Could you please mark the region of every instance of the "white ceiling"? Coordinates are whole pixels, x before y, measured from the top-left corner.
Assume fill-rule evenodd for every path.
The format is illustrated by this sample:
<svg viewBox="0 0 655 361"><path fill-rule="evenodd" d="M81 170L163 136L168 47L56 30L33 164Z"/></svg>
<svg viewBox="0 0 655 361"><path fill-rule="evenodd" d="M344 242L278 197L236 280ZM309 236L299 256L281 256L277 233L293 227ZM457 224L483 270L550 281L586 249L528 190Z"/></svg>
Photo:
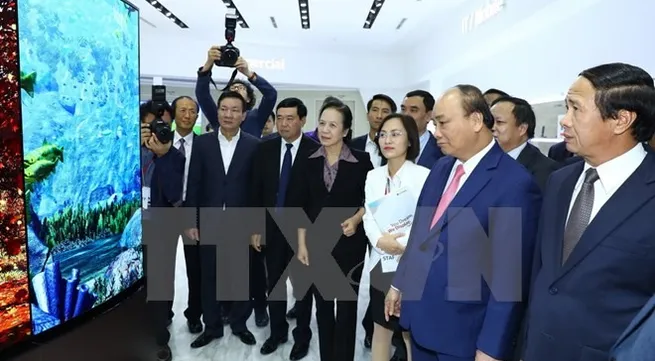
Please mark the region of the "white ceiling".
<svg viewBox="0 0 655 361"><path fill-rule="evenodd" d="M407 48L412 45L419 31L423 32L431 29L452 11L467 0L386 0L371 29L364 29L363 26L374 0L309 0L309 9L311 29L302 30L298 0L233 0L236 6L249 26L249 30L237 27L235 43L265 43L269 45L329 48L348 46L373 50L384 50ZM219 45L224 43L224 17L227 9L222 0L160 0L161 3L187 25L190 29L182 29L151 6L148 0L130 0L141 10L142 28L148 32L169 33L203 39L211 43ZM403 18L408 18L399 30L395 29ZM275 17L278 28L273 27L270 17Z"/></svg>

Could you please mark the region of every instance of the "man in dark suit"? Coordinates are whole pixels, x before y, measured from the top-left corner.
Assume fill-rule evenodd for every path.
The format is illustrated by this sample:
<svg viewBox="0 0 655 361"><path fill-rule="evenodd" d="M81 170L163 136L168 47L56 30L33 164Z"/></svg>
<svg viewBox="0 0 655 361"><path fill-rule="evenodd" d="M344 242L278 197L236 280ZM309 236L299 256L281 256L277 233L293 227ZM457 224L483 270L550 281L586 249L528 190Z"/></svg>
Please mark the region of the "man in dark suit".
<svg viewBox="0 0 655 361"><path fill-rule="evenodd" d="M505 153L493 139L492 130L494 119L479 89L470 85L460 85L449 90L440 98L435 110L436 138L446 156L439 160L432 170L421 193L407 247L398 267L386 300L387 313L400 315L400 325L411 334L412 356L413 361L472 361L507 360L512 356L529 284L531 264L541 202L541 193L529 172Z"/></svg>
<svg viewBox="0 0 655 361"><path fill-rule="evenodd" d="M197 212L199 208L225 210L229 208L246 207L250 204L250 185L253 157L260 139L239 129L246 116L246 101L238 92L227 91L222 93L218 100L218 116L220 127L211 133L206 133L195 138L193 144L193 156L190 163L185 206ZM221 272L227 268L221 262L229 259L229 255L223 255L217 260L216 246L208 243L201 245L201 273L203 318L205 322L205 331L191 344L192 348L202 347L223 336L223 323L216 291L217 279L217 263ZM251 301L233 301L231 306L230 323L232 331L244 344L253 345L257 342L246 326L246 322L252 312ZM186 235L193 240L200 240L199 228L203 229L202 237L220 237L225 231L218 229L212 224L201 224L203 216L190 218ZM220 278L221 282L230 282L224 274Z"/></svg>
<svg viewBox="0 0 655 361"><path fill-rule="evenodd" d="M611 63L584 70L571 86L566 97L567 114L561 121L567 149L583 158L585 162L578 162L554 172L549 181L544 197L529 307L526 346L523 361L577 360L608 361L610 349L630 322L655 292L655 250L653 246L655 203L655 154L646 151L642 143L650 139L654 132L655 90L652 77L645 71L632 65Z"/></svg>
<svg viewBox="0 0 655 361"><path fill-rule="evenodd" d="M551 173L559 167L558 163L542 154L538 148L528 142L534 135L536 124L536 116L530 104L523 99L511 97L502 97L497 99L492 103L491 110L494 117L494 124L493 133L498 143L505 152L520 163L529 170L534 177L539 187L543 190Z"/></svg>
<svg viewBox="0 0 655 361"><path fill-rule="evenodd" d="M432 134L427 130L427 126L432 118L432 114L435 103L435 99L429 92L422 90L417 90L407 93L402 103L401 108L402 113L410 116L416 121L419 131L420 151L416 163L430 169L443 154ZM381 163L386 164L386 160Z"/></svg>
<svg viewBox="0 0 655 361"><path fill-rule="evenodd" d="M384 94L375 94L367 103L367 118L369 125L369 130L368 134L356 137L351 140L349 144L351 148L369 153L374 167L379 167L382 162L382 157L374 141L382 120L388 115L396 112L397 106L393 100L388 96Z"/></svg>
<svg viewBox="0 0 655 361"><path fill-rule="evenodd" d="M287 191L290 187L297 187L297 180L304 170L305 161L319 146L314 140L302 134L302 128L306 122L307 108L299 98L286 98L277 105L276 125L279 135L260 144L254 158L253 179L251 190L253 207L266 207L271 210L285 207ZM279 287L279 283L284 284L288 275L285 271L294 254L286 239L274 222L272 216L267 216L265 246L262 248L262 233L255 234L250 242L256 253L265 250L268 275L268 282L270 322L270 335L261 348L261 354L268 355L277 350L279 346L287 341L289 324L286 319L286 301L280 301L286 299L286 287ZM312 335L309 324L302 325L298 323L293 333L295 342L290 355L291 360L300 360L307 355ZM274 289L284 293L275 294Z"/></svg>
<svg viewBox="0 0 655 361"><path fill-rule="evenodd" d="M144 269L148 280L148 253L147 249L149 242L161 242L169 233L164 230L169 230L163 216L158 215L157 209L180 206L182 199L182 192L185 158L176 148L172 146L172 142L162 143L150 131L149 124L163 111L162 119L170 123L170 108L167 103L164 109L157 109L150 100L140 106L141 134L141 166L143 189L142 219L144 244ZM158 361L169 361L173 358L168 344L170 340L170 333L168 329L173 317L172 310L173 302L172 298L166 301L148 301L147 306L148 317L157 348L156 356ZM174 282L174 274L171 274L171 282Z"/></svg>
<svg viewBox="0 0 655 361"><path fill-rule="evenodd" d="M184 175L182 197L183 202L186 198L186 191L188 172L191 156L193 142L196 136L193 131L198 115L199 108L197 103L192 98L185 96L175 98L172 103L172 109L175 126L174 136L172 144L185 158ZM202 332L203 326L201 320L202 313L201 294L200 263L200 247L196 244L188 244L185 240L184 250L187 278L188 293L187 308L184 312L187 322L187 327L190 333L195 334ZM170 235L172 243L177 243L180 235L185 238L184 232L185 224L182 222L176 230Z"/></svg>
<svg viewBox="0 0 655 361"><path fill-rule="evenodd" d="M619 338L611 351L611 356L610 361L622 361L645 360L652 359L655 354L655 295L650 300L641 310Z"/></svg>

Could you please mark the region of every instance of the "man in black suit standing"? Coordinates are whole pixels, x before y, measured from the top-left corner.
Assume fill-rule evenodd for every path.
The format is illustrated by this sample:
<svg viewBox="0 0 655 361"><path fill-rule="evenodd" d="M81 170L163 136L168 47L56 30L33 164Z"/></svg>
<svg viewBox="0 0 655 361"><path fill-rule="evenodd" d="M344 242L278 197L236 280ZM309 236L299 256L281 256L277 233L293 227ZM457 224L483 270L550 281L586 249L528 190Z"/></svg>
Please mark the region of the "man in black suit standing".
<svg viewBox="0 0 655 361"><path fill-rule="evenodd" d="M175 124L175 129L172 144L185 158L184 176L183 185L182 200L186 199L187 181L193 142L196 137L193 131L198 115L199 108L197 103L191 98L187 96L182 96L173 100L171 105ZM202 332L203 326L201 320L202 313L201 294L200 263L200 250L199 245L184 241L184 252L187 277L188 293L187 308L184 312L187 322L187 326L190 333L195 334ZM178 228L171 235L172 240L176 245L180 234L185 237L184 232L185 224L180 224Z"/></svg>
<svg viewBox="0 0 655 361"><path fill-rule="evenodd" d="M544 194L534 265L524 357L524 361L578 360L610 360L609 350L640 310L655 293L655 224L652 220L655 212L655 153L646 150L642 144L652 138L655 128L655 88L652 76L642 69L628 64L611 63L584 70L570 87L566 98L567 112L561 123L567 149L584 160L562 168L553 173Z"/></svg>
<svg viewBox="0 0 655 361"><path fill-rule="evenodd" d="M205 218L199 214L199 209L225 210L229 208L247 207L250 203L250 184L253 156L259 142L257 138L239 129L246 116L246 101L238 92L228 91L222 93L218 100L218 117L220 126L218 130L198 136L194 140L188 175L186 199L185 206L192 210L186 235L193 240L200 240L200 236L205 237L220 237L226 232L210 222L201 223ZM229 259L230 255L223 255L217 260L216 246L209 241L201 245L201 272L203 317L205 322L205 330L191 345L192 349L202 347L223 336L223 324L220 308L220 303L217 299L217 264L220 271L227 269L221 262ZM248 301L233 301L231 306L230 323L232 331L244 344L251 345L257 344L254 335L246 328L246 322L252 312L252 303ZM229 277L223 273L220 278L221 282L227 282ZM203 230L200 235L199 227Z"/></svg>
<svg viewBox="0 0 655 361"><path fill-rule="evenodd" d="M527 141L533 138L536 126L536 116L531 106L526 100L513 97L500 97L492 103L491 110L495 120L493 130L494 136L501 147L505 152L520 163L531 172L540 188L544 191L547 180L551 173L559 167L557 162L547 157L536 147Z"/></svg>
<svg viewBox="0 0 655 361"><path fill-rule="evenodd" d="M304 172L305 161L319 146L315 141L302 133L302 128L306 122L307 108L299 98L286 98L277 105L276 125L279 135L260 144L254 157L251 190L253 207L265 207L278 213L278 217L284 215L282 208L286 206L287 190L291 187L297 187L298 176ZM262 246L262 232L252 235L251 244L255 252L261 252L265 247L268 276L269 308L270 318L270 335L263 345L260 351L262 355L268 355L277 350L279 346L287 341L289 324L286 319L286 287L283 286L288 275L285 271L294 254L292 249L271 216L267 215L265 235L265 246ZM295 342L290 355L290 360L300 360L307 355L312 335L309 324L298 324L293 332Z"/></svg>
<svg viewBox="0 0 655 361"><path fill-rule="evenodd" d="M350 142L350 147L357 150L366 151L371 157L371 161L374 167L379 167L382 162L382 157L375 142L375 138L379 129L382 120L388 115L396 112L397 106L393 100L388 96L384 94L376 94L367 102L367 118L369 125L369 131L367 134L353 138Z"/></svg>

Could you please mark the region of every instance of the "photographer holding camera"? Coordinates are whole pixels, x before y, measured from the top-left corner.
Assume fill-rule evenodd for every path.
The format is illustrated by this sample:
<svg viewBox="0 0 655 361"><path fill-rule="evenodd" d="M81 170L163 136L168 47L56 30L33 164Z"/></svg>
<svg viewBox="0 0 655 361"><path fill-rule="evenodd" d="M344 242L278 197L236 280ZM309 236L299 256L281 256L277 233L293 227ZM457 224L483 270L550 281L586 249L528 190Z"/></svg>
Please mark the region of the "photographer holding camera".
<svg viewBox="0 0 655 361"><path fill-rule="evenodd" d="M240 56L240 51L232 43L235 37L236 18L228 14L225 19L225 36L227 44L223 46L213 46L209 49L206 63L199 69L196 87L196 98L202 111L214 130L218 128L218 112L217 105L210 92L209 84L214 82L211 78L213 65L221 67L231 68L235 69L230 80L224 90L237 92L246 100L247 106L246 120L242 123L241 130L254 136L260 138L269 116L274 109L277 99L277 92L274 87L258 74L250 70L247 61ZM254 108L256 99L252 84L262 93L262 99L259 108ZM245 76L249 81L234 79L237 71Z"/></svg>
<svg viewBox="0 0 655 361"><path fill-rule="evenodd" d="M170 128L172 108L165 102L161 103L149 101L140 106L141 140L142 213L143 234L144 243L144 268L146 283L148 278L148 257L147 244L153 240L165 239L159 236L166 233L165 227L167 223L158 217L155 209L163 207L175 207L182 204L185 157L172 144L172 132ZM172 355L168 343L170 339L170 333L167 328L171 324L173 315L172 308L173 304L172 296L170 301L148 301L147 308L151 331L157 348L156 359L160 361L171 361Z"/></svg>

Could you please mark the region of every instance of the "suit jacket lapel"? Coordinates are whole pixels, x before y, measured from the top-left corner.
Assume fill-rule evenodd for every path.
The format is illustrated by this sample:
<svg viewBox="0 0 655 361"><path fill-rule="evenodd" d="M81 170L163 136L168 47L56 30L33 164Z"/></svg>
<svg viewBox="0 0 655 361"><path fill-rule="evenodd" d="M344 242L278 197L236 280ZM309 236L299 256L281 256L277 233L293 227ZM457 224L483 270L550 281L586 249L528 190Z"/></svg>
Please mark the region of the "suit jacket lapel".
<svg viewBox="0 0 655 361"><path fill-rule="evenodd" d="M241 134L237 142L233 153L232 158L228 167L226 175L229 176L234 173L238 171L243 165L241 159L244 153L243 148L245 144L244 138L245 134Z"/></svg>
<svg viewBox="0 0 655 361"><path fill-rule="evenodd" d="M563 266L560 277L564 275L583 259L617 227L643 205L655 196L655 155L649 154L638 168L612 196L603 206L585 230L580 240Z"/></svg>
<svg viewBox="0 0 655 361"><path fill-rule="evenodd" d="M274 177L273 184L273 189L277 190L279 188L279 184L281 165L281 146L283 141L282 137L277 137L276 141L271 143L275 145L275 150L272 150L271 155L275 158L267 165L273 168L270 174L276 174L279 176ZM293 166L292 168L292 174L293 172Z"/></svg>
<svg viewBox="0 0 655 361"><path fill-rule="evenodd" d="M574 165L568 176L560 185L560 187L557 192L556 208L554 212L556 220L554 229L542 229L541 232L552 232L555 243L553 248L554 252L552 262L554 263L556 271L561 268L563 243L563 237L573 193L576 184L584 166L584 162Z"/></svg>
<svg viewBox="0 0 655 361"><path fill-rule="evenodd" d="M517 158L517 161L521 164L533 174L535 173L527 166L532 163L532 162L535 157L535 150L533 146L527 142L526 146L521 152Z"/></svg>
<svg viewBox="0 0 655 361"><path fill-rule="evenodd" d="M213 133L213 140L212 144L213 144L215 148L213 152L211 152L218 155L218 156L219 172L220 170L222 176L226 176L225 166L223 162L222 153L219 139L218 138L218 134L216 129Z"/></svg>

